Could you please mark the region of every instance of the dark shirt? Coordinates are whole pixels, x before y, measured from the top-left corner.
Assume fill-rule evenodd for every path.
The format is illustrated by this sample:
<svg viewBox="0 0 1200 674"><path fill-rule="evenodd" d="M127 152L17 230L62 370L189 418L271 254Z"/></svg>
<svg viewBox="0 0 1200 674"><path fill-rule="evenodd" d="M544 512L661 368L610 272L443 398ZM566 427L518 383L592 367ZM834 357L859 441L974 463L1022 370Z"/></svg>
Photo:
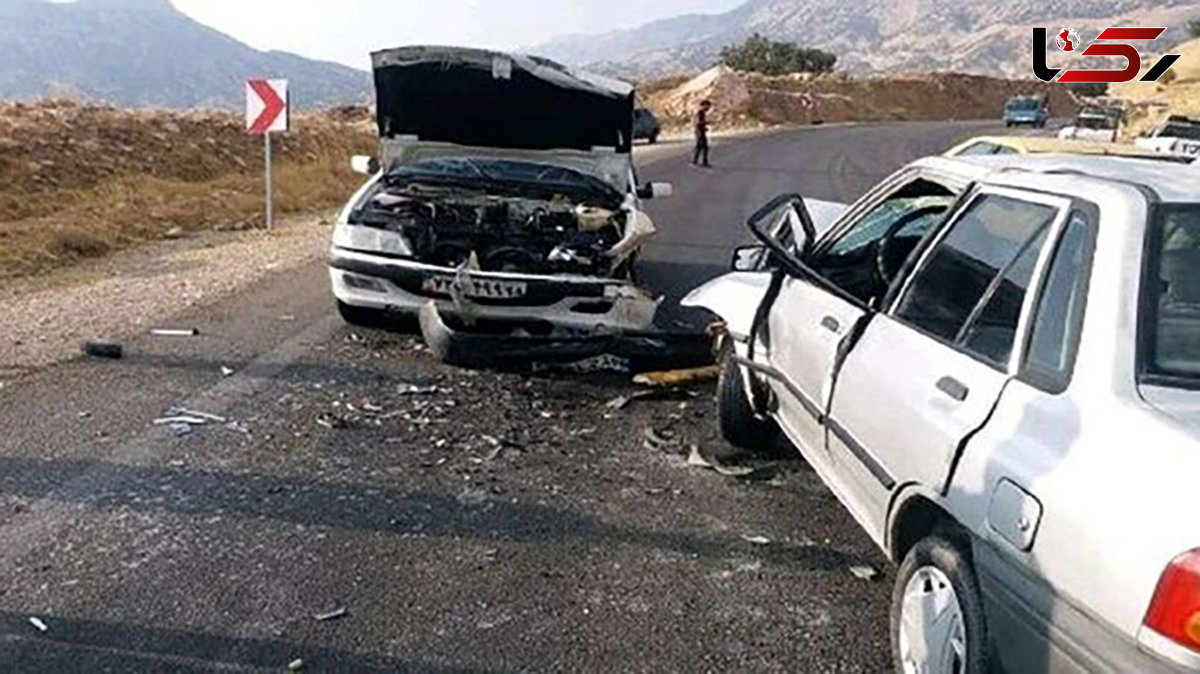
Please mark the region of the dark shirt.
<svg viewBox="0 0 1200 674"><path fill-rule="evenodd" d="M707 116L707 110L703 108L697 112L695 123L695 133L699 136L703 136L707 134L708 127Z"/></svg>

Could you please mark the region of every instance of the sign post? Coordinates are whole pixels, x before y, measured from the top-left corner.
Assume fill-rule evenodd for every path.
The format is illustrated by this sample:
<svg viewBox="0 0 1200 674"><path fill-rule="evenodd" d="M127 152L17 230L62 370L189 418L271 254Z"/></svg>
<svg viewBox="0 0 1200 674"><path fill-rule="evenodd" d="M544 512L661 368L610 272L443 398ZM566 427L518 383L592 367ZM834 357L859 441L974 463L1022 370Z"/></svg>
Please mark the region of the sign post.
<svg viewBox="0 0 1200 674"><path fill-rule="evenodd" d="M288 84L287 80L250 79L246 84L246 115L247 131L252 134L260 134L264 136L265 182L265 225L268 231L273 228L272 146L271 139L272 133L286 133L289 128L289 113Z"/></svg>

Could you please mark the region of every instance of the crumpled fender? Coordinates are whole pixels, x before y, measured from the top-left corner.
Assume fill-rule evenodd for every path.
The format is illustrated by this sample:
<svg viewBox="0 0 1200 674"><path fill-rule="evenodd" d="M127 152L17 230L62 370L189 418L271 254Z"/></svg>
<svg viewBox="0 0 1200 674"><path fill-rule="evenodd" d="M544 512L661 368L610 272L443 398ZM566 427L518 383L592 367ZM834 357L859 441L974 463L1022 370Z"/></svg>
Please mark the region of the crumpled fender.
<svg viewBox="0 0 1200 674"><path fill-rule="evenodd" d="M770 284L771 271L755 271L753 272L733 272L709 281L693 290L680 301L682 306L704 308L716 314L725 322L727 331L736 339L744 341L749 337L755 317Z"/></svg>

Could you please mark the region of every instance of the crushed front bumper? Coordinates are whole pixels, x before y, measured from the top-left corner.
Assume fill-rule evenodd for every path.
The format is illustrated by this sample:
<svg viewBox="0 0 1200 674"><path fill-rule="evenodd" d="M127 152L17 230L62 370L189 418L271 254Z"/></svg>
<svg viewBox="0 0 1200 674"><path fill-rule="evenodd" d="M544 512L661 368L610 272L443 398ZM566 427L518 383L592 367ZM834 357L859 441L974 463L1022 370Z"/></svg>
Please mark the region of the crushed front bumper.
<svg viewBox="0 0 1200 674"><path fill-rule="evenodd" d="M714 362L710 339L705 333L679 333L648 331L618 331L576 335L566 334L535 335L519 333L499 334L473 331L448 325L432 301L421 307L419 317L422 334L432 353L443 362L464 367L526 368L539 365L570 364L604 356L620 359L630 371L638 372L702 366Z"/></svg>
<svg viewBox="0 0 1200 674"><path fill-rule="evenodd" d="M660 301L629 281L568 275L553 276L461 270L424 264L411 259L358 251L334 246L329 261L332 290L338 300L351 306L389 311L415 316L423 305L433 301L440 313L468 321L475 320L535 324L585 331L599 329L623 331L649 330Z"/></svg>

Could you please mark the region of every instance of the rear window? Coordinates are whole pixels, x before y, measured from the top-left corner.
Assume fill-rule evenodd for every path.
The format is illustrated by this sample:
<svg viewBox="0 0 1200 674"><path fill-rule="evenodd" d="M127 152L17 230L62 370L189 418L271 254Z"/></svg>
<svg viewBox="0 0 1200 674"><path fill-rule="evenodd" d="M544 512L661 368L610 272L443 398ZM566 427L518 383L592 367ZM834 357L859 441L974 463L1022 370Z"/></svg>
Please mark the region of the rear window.
<svg viewBox="0 0 1200 674"><path fill-rule="evenodd" d="M1175 138L1179 138L1191 140L1200 140L1200 125L1176 123L1167 123L1158 135L1164 137Z"/></svg>
<svg viewBox="0 0 1200 674"><path fill-rule="evenodd" d="M1145 374L1161 379L1174 380L1189 386L1200 385L1200 204L1168 205L1160 208L1151 228L1146 270L1142 322L1144 358L1143 367Z"/></svg>

